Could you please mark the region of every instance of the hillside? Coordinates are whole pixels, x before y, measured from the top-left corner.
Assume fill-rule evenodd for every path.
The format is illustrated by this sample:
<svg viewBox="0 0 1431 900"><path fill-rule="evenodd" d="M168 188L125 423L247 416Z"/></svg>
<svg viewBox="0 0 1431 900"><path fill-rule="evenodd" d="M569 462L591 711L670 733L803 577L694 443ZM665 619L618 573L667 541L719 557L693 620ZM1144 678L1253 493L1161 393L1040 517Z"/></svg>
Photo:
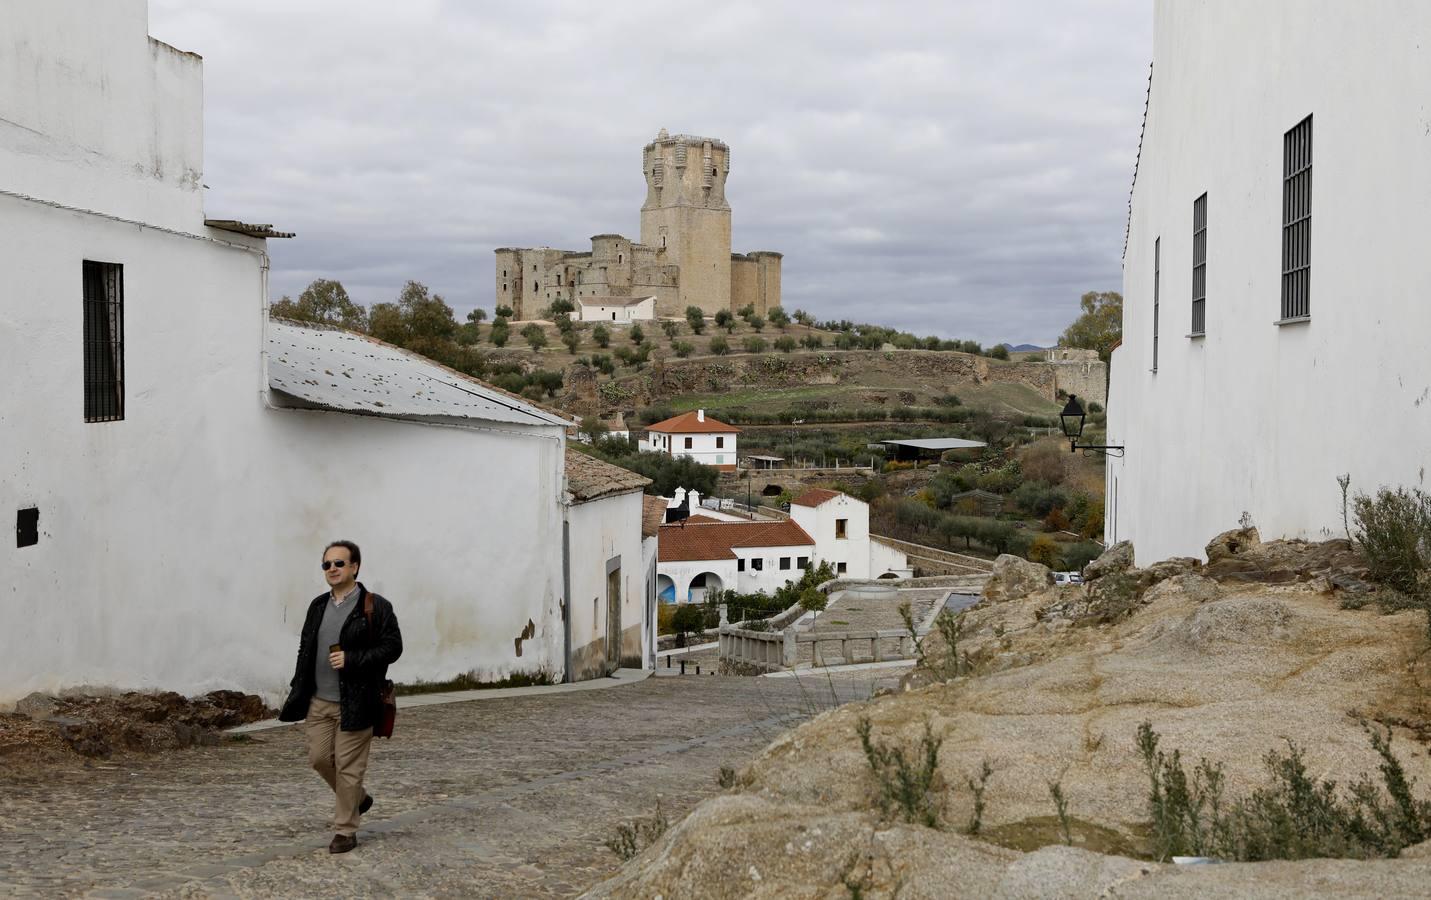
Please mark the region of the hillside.
<svg viewBox="0 0 1431 900"><path fill-rule="evenodd" d="M1387 736L1419 802L1428 790L1425 616L1346 609L1343 589L1366 590L1364 564L1345 541L1255 543L1210 545L1210 565L1176 559L1143 569L1124 569L1113 559L1089 586L1054 588L1041 568L1003 558L981 604L964 614L958 670L941 641L902 692L834 710L779 737L734 775L724 795L704 803L590 897L680 896L682 885L702 884L710 897L1166 897L1423 896L1431 868L1431 805L1397 818L1396 786L1369 735ZM1173 855L1276 859L1304 856L1395 856L1400 859L1172 865ZM1159 782L1173 793L1153 794L1137 736L1145 721L1160 740ZM1335 779L1336 808L1286 766L1299 753L1307 780ZM1219 789L1194 768L1203 757L1221 765ZM1196 820L1182 818L1188 789L1204 797ZM903 794L893 780L896 769L912 776ZM1342 816L1351 807L1368 811L1361 824ZM861 722L869 722L869 746L862 748ZM1180 788L1169 763L1188 775ZM984 763L992 770L975 797Z"/></svg>

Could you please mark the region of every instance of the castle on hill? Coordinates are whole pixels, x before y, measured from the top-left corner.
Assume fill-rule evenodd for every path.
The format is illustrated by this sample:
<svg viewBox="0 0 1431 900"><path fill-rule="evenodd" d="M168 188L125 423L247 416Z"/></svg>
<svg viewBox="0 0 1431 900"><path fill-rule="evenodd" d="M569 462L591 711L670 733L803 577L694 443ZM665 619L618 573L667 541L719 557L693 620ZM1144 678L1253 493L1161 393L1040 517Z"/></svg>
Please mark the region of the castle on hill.
<svg viewBox="0 0 1431 900"><path fill-rule="evenodd" d="M643 169L648 192L640 213L640 243L615 233L592 236L590 252L545 248L500 248L496 250L495 303L513 308L516 319L529 319L560 298L582 307L592 305L618 306L639 298L654 297L656 316L680 317L689 306L697 306L708 315L752 305L759 315L780 304L782 254L768 250L739 255L731 252L731 209L724 192L730 164L730 147L720 140L688 135L669 135L664 128L643 150Z"/></svg>

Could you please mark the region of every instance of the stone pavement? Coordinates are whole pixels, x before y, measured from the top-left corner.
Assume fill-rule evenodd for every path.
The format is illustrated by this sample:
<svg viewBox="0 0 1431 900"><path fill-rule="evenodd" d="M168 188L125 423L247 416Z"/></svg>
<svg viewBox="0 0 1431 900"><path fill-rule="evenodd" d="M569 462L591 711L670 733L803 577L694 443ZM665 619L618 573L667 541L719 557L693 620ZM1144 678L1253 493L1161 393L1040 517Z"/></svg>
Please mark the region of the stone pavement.
<svg viewBox="0 0 1431 900"><path fill-rule="evenodd" d="M367 783L376 800L352 854L329 856L331 795L308 767L299 727L238 736L224 745L153 756L0 771L0 895L119 897L280 896L335 897L398 895L485 897L562 897L574 895L612 873L620 862L603 844L618 823L651 814L659 797L673 824L701 800L719 790L716 778L721 765L737 767L784 729L837 702L863 699L899 675L876 671L780 680L711 676L655 679L607 690L516 697L403 710L396 740L375 742Z"/></svg>

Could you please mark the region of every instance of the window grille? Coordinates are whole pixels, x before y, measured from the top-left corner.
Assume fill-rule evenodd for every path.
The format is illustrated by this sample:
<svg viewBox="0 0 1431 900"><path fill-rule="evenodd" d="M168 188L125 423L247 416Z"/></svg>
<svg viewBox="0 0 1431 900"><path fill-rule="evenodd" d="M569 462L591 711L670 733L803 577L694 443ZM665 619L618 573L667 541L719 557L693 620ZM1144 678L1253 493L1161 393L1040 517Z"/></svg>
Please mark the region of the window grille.
<svg viewBox="0 0 1431 900"><path fill-rule="evenodd" d="M1310 229L1312 186L1312 119L1310 115L1284 135L1284 178L1281 300L1281 319L1307 318L1310 314Z"/></svg>
<svg viewBox="0 0 1431 900"><path fill-rule="evenodd" d="M83 261L83 345L84 369L84 417L87 422L119 421L124 418L123 278L121 265L88 261Z"/></svg>
<svg viewBox="0 0 1431 900"><path fill-rule="evenodd" d="M1205 334L1206 269L1207 233L1207 194L1205 193L1194 202L1193 215L1192 322L1191 334L1196 335Z"/></svg>
<svg viewBox="0 0 1431 900"><path fill-rule="evenodd" d="M1158 368L1159 307L1160 277L1160 238L1156 238L1155 243L1154 276L1153 293L1153 327L1152 350L1152 372L1156 373Z"/></svg>

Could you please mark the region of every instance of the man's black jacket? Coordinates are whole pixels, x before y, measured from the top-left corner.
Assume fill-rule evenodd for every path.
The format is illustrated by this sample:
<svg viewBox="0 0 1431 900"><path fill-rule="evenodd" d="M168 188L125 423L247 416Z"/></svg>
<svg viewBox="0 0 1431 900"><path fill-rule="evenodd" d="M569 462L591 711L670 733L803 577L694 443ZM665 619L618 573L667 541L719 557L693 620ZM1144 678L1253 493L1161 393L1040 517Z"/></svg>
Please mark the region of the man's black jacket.
<svg viewBox="0 0 1431 900"><path fill-rule="evenodd" d="M364 612L368 591L359 582L357 596L340 632L339 642L345 653L345 666L339 673L340 693L340 729L346 731L359 731L373 726L379 716L381 704L380 692L386 677L387 667L396 661L402 653L402 639L397 619L390 603L380 595L372 594L373 610L371 624ZM281 710L280 721L298 721L304 719L316 689L314 667L320 648L316 647L318 629L332 593L323 593L311 602L302 630L295 671L290 693ZM321 654L326 657L328 649L324 647Z"/></svg>

